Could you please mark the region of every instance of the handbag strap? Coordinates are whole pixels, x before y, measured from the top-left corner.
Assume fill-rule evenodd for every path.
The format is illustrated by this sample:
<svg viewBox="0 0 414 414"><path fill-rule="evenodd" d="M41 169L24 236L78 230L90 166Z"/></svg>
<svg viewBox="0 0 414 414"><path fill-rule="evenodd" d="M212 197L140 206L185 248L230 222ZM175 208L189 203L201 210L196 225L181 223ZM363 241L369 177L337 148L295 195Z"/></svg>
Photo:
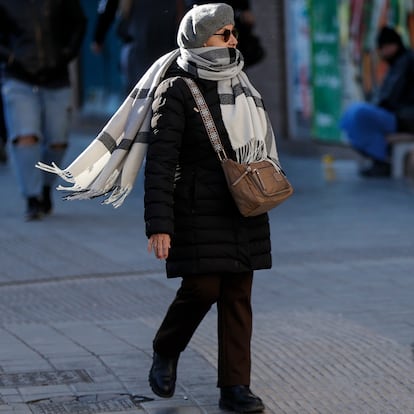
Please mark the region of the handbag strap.
<svg viewBox="0 0 414 414"><path fill-rule="evenodd" d="M214 121L210 111L204 97L195 81L190 78L183 77L182 79L186 82L193 96L203 121L206 130L213 148L217 155L220 161L227 159L226 153L222 144Z"/></svg>

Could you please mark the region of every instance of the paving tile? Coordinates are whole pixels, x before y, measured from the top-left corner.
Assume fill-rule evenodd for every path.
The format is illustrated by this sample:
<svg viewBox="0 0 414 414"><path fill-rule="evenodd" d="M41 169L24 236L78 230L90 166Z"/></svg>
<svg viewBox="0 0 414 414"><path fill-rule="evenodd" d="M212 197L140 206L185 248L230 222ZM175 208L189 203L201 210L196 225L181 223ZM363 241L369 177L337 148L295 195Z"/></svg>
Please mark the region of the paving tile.
<svg viewBox="0 0 414 414"><path fill-rule="evenodd" d="M274 265L272 269L256 273L253 291L254 329L252 344L252 390L263 398L269 414L409 414L414 412L413 342L414 336L413 267L414 190L406 183L391 180L365 181L356 175L354 160L342 160L338 165L338 181L327 184L320 173L320 159L283 154L284 165L296 187L295 196L270 213ZM87 395L128 394L150 398L135 411L156 414L218 414L217 361L216 309L212 308L180 359L176 395L170 399L161 399L152 393L147 381L152 353L152 340L180 281L165 279L164 264L147 255L142 214L142 191L135 191L120 211L93 202L64 202L57 197L55 213L43 221L29 226L15 213L19 202L10 169L0 170L0 183L4 197L2 223L0 228L0 373L84 369L92 376L94 383L0 388L0 413L32 414L25 401L61 397L70 398ZM85 145L85 137L73 136L72 155Z"/></svg>

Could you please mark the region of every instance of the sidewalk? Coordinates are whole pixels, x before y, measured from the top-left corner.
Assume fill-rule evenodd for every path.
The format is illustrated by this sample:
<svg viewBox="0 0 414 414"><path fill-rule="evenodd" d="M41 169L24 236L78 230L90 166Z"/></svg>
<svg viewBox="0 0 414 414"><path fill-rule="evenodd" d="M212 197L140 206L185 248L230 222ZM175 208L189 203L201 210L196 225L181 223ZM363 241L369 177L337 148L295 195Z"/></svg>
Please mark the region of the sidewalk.
<svg viewBox="0 0 414 414"><path fill-rule="evenodd" d="M252 348L252 390L262 397L270 414L414 414L414 367L411 345L414 341L414 213L414 188L410 182L358 178L356 161L344 159L335 161L336 181L326 182L319 158L281 153L281 159L296 191L294 197L270 213L274 264L272 270L257 272L253 291L254 329ZM147 253L144 232L141 177L131 195L120 209L99 205L99 201L64 201L55 193L55 213L39 222L26 223L22 220L24 204L17 192L10 166L0 165L0 185L2 190L0 246L0 414L121 413L176 414L219 413L216 383L216 325L214 308L203 322L189 346L180 359L176 395L171 399L161 399L152 394L147 381L151 358L151 340L180 281L165 279L163 265ZM74 134L66 165L87 145L92 136Z"/></svg>

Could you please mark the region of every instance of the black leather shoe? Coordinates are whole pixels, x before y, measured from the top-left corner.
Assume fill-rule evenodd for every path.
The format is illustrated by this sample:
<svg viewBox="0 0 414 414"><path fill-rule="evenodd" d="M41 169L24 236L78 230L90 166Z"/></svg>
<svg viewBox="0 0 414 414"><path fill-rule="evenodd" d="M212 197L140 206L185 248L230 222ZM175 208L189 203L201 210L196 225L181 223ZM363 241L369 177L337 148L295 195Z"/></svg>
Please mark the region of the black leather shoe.
<svg viewBox="0 0 414 414"><path fill-rule="evenodd" d="M51 193L51 187L49 186L44 186L42 190L42 197L41 201L42 211L45 215L51 214L53 206L52 204Z"/></svg>
<svg viewBox="0 0 414 414"><path fill-rule="evenodd" d="M264 405L262 401L259 397L252 393L249 387L244 385L239 385L235 386L225 387L221 388L220 395L219 406L221 409L225 409L230 410L241 413L252 413L261 412L265 409Z"/></svg>
<svg viewBox="0 0 414 414"><path fill-rule="evenodd" d="M149 377L149 383L152 390L155 394L159 396L164 398L168 398L172 397L175 391L176 377L176 372L179 356L175 357L168 357L162 356L154 352L153 357L153 361L152 366L150 370Z"/></svg>
<svg viewBox="0 0 414 414"><path fill-rule="evenodd" d="M7 155L5 147L5 143L4 145L1 141L4 139L1 137L0 138L0 163L1 163L5 164L7 161Z"/></svg>
<svg viewBox="0 0 414 414"><path fill-rule="evenodd" d="M374 161L372 165L369 167L360 171L360 175L364 177L390 177L391 175L391 166L390 164L386 162Z"/></svg>
<svg viewBox="0 0 414 414"><path fill-rule="evenodd" d="M28 197L27 200L27 205L25 215L25 221L33 221L41 219L42 215L41 203L37 197Z"/></svg>

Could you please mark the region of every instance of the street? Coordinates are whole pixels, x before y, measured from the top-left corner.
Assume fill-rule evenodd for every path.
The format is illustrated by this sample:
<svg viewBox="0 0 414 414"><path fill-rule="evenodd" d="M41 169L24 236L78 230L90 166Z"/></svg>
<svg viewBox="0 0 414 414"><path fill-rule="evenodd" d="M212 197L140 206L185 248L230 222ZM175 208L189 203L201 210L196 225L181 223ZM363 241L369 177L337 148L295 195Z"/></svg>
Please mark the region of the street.
<svg viewBox="0 0 414 414"><path fill-rule="evenodd" d="M263 399L269 414L414 414L414 367L411 345L414 341L414 185L407 180L363 179L358 176L356 160L339 159L334 162L335 180L326 181L320 158L281 153L282 164L295 189L293 197L270 213L273 251L273 269L256 273L253 292L254 328L252 347L252 390ZM24 202L19 195L10 165L0 165L1 210L0 247L0 413L123 413L175 414L219 413L216 383L216 331L215 309L211 310L180 359L176 395L171 399L163 400L151 393L147 380L152 354L152 338L179 284L179 280L166 280L163 263L147 253L144 229L141 175L133 192L119 209L100 204L100 200L64 201L56 191L54 214L40 221L27 223L23 221ZM67 164L87 145L89 137L74 133Z"/></svg>

